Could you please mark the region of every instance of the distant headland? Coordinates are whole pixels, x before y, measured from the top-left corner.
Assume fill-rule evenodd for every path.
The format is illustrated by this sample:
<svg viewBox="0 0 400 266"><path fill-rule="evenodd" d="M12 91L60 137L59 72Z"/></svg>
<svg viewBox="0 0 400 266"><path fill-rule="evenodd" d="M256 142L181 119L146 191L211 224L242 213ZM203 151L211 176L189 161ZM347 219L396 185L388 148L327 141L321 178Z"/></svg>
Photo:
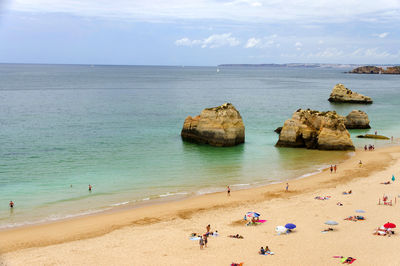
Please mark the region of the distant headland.
<svg viewBox="0 0 400 266"><path fill-rule="evenodd" d="M339 64L317 63L296 63L276 64L273 63L269 64L221 64L217 67L271 67L294 68L327 68L354 69L347 73L366 74L400 74L400 65L383 65L367 66L359 64Z"/></svg>

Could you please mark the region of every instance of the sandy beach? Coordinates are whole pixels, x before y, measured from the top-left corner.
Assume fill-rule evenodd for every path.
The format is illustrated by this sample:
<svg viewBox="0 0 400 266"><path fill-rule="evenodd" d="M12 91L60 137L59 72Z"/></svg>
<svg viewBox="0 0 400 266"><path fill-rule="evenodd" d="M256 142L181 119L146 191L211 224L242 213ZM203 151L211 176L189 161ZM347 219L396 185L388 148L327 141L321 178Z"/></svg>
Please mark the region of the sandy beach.
<svg viewBox="0 0 400 266"><path fill-rule="evenodd" d="M341 260L332 256L349 256L356 258L355 265L400 265L400 259L397 254L400 239L397 233L391 237L373 235L373 230L389 221L399 225L400 219L397 214L400 204L398 180L388 185L379 184L391 179L393 173L398 178L400 171L400 147L393 146L367 152L359 150L350 159L339 165L337 173L331 174L329 170L309 177L289 182L289 192L285 192L285 183L237 191L233 190L230 197L223 193L208 194L179 201L152 205L134 209L124 210L46 224L18 228L0 232L0 264L11 265L208 265L229 265L233 262L242 262L246 265L339 265ZM219 230L219 237L209 237L208 248L200 251L198 241L189 240L190 233L205 233L207 224L211 224L211 231ZM256 226L244 226L243 217L247 211L258 211L267 222ZM275 232L275 226L293 223L298 226L293 233L280 235ZM345 221L346 217L356 215L355 209L365 210L365 221ZM334 220L339 223L332 232L322 233L328 226L323 223L327 220ZM267 245L276 255L261 256L257 254L260 248ZM393 203L393 206L378 205L378 201L385 193ZM239 233L245 239L233 239L226 236ZM330 196L329 200L316 200L315 196ZM352 190L352 195L343 195L342 192ZM361 159L363 163L362 168L357 164ZM344 206L337 206L340 201Z"/></svg>

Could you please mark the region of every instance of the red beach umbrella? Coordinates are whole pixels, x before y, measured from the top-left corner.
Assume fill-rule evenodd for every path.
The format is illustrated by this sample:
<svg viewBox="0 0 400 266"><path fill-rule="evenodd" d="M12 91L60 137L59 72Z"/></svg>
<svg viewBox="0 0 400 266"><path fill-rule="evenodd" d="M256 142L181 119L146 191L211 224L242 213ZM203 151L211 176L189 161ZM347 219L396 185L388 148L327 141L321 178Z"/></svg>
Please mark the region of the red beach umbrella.
<svg viewBox="0 0 400 266"><path fill-rule="evenodd" d="M385 226L383 227L388 228L396 228L396 225L392 223L389 223L389 222L383 225Z"/></svg>

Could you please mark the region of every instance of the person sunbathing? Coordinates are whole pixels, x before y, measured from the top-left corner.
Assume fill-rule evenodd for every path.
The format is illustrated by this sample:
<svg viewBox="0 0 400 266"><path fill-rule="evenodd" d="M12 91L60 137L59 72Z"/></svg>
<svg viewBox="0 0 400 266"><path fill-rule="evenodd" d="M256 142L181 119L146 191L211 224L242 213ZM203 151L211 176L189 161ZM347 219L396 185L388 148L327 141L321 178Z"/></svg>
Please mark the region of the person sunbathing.
<svg viewBox="0 0 400 266"><path fill-rule="evenodd" d="M343 263L343 264L348 263L349 263L353 262L353 258L352 257L348 257Z"/></svg>
<svg viewBox="0 0 400 266"><path fill-rule="evenodd" d="M337 204L338 206L342 206L344 205L340 202L338 202Z"/></svg>
<svg viewBox="0 0 400 266"><path fill-rule="evenodd" d="M389 181L385 182L381 182L380 184L385 184L386 185L392 183Z"/></svg>
<svg viewBox="0 0 400 266"><path fill-rule="evenodd" d="M322 231L323 232L333 231L333 228L329 228Z"/></svg>
<svg viewBox="0 0 400 266"><path fill-rule="evenodd" d="M232 238L243 239L244 237L238 234L234 235L229 235L228 237Z"/></svg>

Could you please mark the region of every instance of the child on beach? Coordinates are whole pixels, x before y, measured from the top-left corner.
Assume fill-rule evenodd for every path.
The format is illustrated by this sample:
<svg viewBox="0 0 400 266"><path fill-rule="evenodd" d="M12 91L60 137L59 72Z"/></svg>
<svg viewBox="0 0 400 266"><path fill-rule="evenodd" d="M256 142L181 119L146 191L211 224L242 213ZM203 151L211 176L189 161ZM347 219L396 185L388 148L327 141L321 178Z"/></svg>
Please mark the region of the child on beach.
<svg viewBox="0 0 400 266"><path fill-rule="evenodd" d="M199 241L200 249L203 249L204 243L204 241L202 237L200 237Z"/></svg>
<svg viewBox="0 0 400 266"><path fill-rule="evenodd" d="M362 161L360 159L359 163L359 167L362 167Z"/></svg>

